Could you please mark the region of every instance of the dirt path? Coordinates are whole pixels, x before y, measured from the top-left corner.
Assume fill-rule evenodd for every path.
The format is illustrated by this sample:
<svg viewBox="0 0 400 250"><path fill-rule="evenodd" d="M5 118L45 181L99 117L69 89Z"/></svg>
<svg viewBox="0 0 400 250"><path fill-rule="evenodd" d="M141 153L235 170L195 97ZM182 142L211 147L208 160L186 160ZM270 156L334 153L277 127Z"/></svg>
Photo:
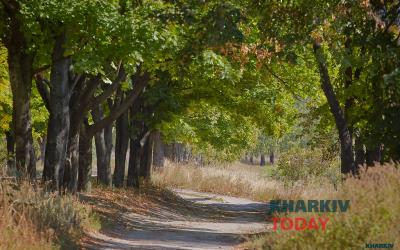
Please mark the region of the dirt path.
<svg viewBox="0 0 400 250"><path fill-rule="evenodd" d="M193 212L189 215L185 214L170 208L160 208L155 212L146 215L134 213L123 213L121 216L126 225L121 225L100 233L91 233L89 241L85 242L84 247L87 249L210 249L233 249L240 244L243 239L241 235L258 233L266 230L268 226L265 219L266 204L252 201L247 199L176 189L172 191L193 206Z"/></svg>

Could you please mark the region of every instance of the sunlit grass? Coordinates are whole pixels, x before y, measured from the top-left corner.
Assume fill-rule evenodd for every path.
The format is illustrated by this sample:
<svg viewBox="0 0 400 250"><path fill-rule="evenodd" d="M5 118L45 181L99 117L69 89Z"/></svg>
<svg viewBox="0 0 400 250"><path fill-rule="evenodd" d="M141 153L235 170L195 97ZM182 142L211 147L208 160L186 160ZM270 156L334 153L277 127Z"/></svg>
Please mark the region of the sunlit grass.
<svg viewBox="0 0 400 250"><path fill-rule="evenodd" d="M164 168L153 173L152 180L154 184L166 187L191 189L198 191L207 192L248 198L260 201L266 201L271 199L286 198L294 198L299 196L304 192L308 191L305 184L300 182L294 184L289 187L279 181L275 180L268 176L271 170L266 170L274 167L272 166L261 167L257 165L248 165L241 163L236 163L219 166L199 166L188 164L185 165L167 162ZM332 189L334 188L328 185L320 189L319 192L324 192L324 188ZM306 185L314 185L312 182Z"/></svg>
<svg viewBox="0 0 400 250"><path fill-rule="evenodd" d="M253 238L246 246L250 249L364 249L366 243L394 243L395 248L399 246L400 242L400 197L399 193L400 187L400 170L392 166L369 168L367 172L363 171L360 178L349 178L340 186L338 191L332 191L326 190L322 192L315 189L311 189L298 196L297 199L311 200L328 199L341 199L350 200L350 208L348 212L344 213L335 213L313 214L315 213L290 214L289 216L309 217L328 216L329 220L326 231L316 230L273 232Z"/></svg>
<svg viewBox="0 0 400 250"><path fill-rule="evenodd" d="M0 183L0 249L33 249L76 248L79 240L82 237L84 230L94 230L99 228L99 223L94 213L92 213L91 208L81 203L77 197L68 195L61 196L54 193L47 192L39 185L30 183L25 181L17 182L14 180L5 178Z"/></svg>

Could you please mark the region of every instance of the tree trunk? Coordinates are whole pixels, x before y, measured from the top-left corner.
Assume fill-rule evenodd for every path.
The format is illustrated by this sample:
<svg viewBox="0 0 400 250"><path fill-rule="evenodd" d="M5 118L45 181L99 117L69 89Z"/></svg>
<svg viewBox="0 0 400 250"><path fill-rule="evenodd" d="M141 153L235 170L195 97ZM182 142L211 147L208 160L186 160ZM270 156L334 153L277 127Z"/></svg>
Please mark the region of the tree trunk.
<svg viewBox="0 0 400 250"><path fill-rule="evenodd" d="M70 115L70 127L68 144L67 149L67 153L65 165L64 180L64 187L68 189L69 192L74 193L78 190L79 161L79 147L80 143L79 141L80 137L79 133L86 113L81 110L82 101L81 101L80 97L82 89L82 85L80 85L72 90L73 92L69 101Z"/></svg>
<svg viewBox="0 0 400 250"><path fill-rule="evenodd" d="M9 173L12 173L15 169L15 140L12 131L8 131L4 134L6 134L7 150L7 169Z"/></svg>
<svg viewBox="0 0 400 250"><path fill-rule="evenodd" d="M5 45L8 50L8 57L9 78L11 86L13 102L12 122L15 144L15 163L17 174L20 177L35 168L36 159L29 159L34 155L32 149L33 145L32 136L30 101L32 78L34 55L28 52L28 47L26 39L22 31L23 29L20 17L20 7L17 1L8 1L3 4L5 14L10 19L8 32L4 37Z"/></svg>
<svg viewBox="0 0 400 250"><path fill-rule="evenodd" d="M11 23L10 32L8 41L6 44L8 51L9 78L11 86L13 102L12 122L15 141L15 164L18 176L24 176L29 170L27 169L32 169L36 159L30 159L32 153L31 149L33 146L31 121L30 102L32 79L32 72L33 56L27 52L25 38L21 32L22 28L20 25L17 15L16 10L12 10L10 15Z"/></svg>
<svg viewBox="0 0 400 250"><path fill-rule="evenodd" d="M380 145L376 145L376 146L367 147L366 154L366 162L367 166L374 166L380 163L381 159L381 147Z"/></svg>
<svg viewBox="0 0 400 250"><path fill-rule="evenodd" d="M127 186L130 187L139 188L140 186L139 172L141 163L139 162L141 161L142 149L140 144L140 140L141 139L137 138L130 139L129 161L128 171Z"/></svg>
<svg viewBox="0 0 400 250"><path fill-rule="evenodd" d="M33 144L33 140L32 133L29 133L29 139L30 143L29 154L30 155L28 167L27 172L28 170L28 174L31 180L36 180L36 153Z"/></svg>
<svg viewBox="0 0 400 250"><path fill-rule="evenodd" d="M275 161L275 157L274 152L275 151L271 150L270 151L269 160L271 165L272 164L273 165Z"/></svg>
<svg viewBox="0 0 400 250"><path fill-rule="evenodd" d="M97 163L97 178L99 182L107 186L111 187L112 183L111 165L110 164L112 148L112 123L107 126L101 131L95 134L95 140ZM97 122L103 119L103 110L101 106L92 109L92 116L94 121Z"/></svg>
<svg viewBox="0 0 400 250"><path fill-rule="evenodd" d="M250 155L250 164L254 164L254 162L253 155Z"/></svg>
<svg viewBox="0 0 400 250"><path fill-rule="evenodd" d="M53 50L50 80L50 108L49 112L50 114L48 126L44 169L43 174L43 181L52 181L52 189L60 189L62 185L64 176L64 169L66 157L70 125L69 102L70 93L69 80L69 67L71 62L71 58L65 58L64 55L65 50L64 46L66 39L64 32L56 38L55 45Z"/></svg>
<svg viewBox="0 0 400 250"><path fill-rule="evenodd" d="M345 82L344 87L346 91L349 91L351 87L353 79L353 70L351 66L348 66L345 70L344 75L345 73ZM351 94L345 101L344 110L345 120L348 121L350 120L350 115L349 115L351 107L352 107L354 102L354 98ZM347 36L345 43L345 47L347 51L348 56L351 57L352 52L351 45L351 38ZM348 123L348 127L351 143L353 140L353 124ZM356 75L356 80L358 80L357 77L360 77Z"/></svg>
<svg viewBox="0 0 400 250"><path fill-rule="evenodd" d="M356 133L355 138L355 161L358 169L359 166L363 166L365 163L365 152L363 143L361 138L359 134L358 136Z"/></svg>
<svg viewBox="0 0 400 250"><path fill-rule="evenodd" d="M153 166L156 168L163 168L165 160L164 159L164 145L161 134L158 130L153 132Z"/></svg>
<svg viewBox="0 0 400 250"><path fill-rule="evenodd" d="M41 161L43 163L44 163L45 155L46 142L46 138L42 137L38 140L40 155L37 159Z"/></svg>
<svg viewBox="0 0 400 250"><path fill-rule="evenodd" d="M352 146L351 134L346 121L344 113L337 99L332 86L329 75L325 59L321 50L320 44L318 42L314 42L313 46L316 59L317 62L321 80L321 86L329 104L330 110L334 117L336 125L339 134L341 149L341 173L345 174L354 173L355 169L354 158Z"/></svg>
<svg viewBox="0 0 400 250"><path fill-rule="evenodd" d="M77 132L71 133L72 131L71 130L69 137L67 153L64 176L64 188L67 188L69 192L74 193L77 191L78 187L78 180L79 158L79 131Z"/></svg>
<svg viewBox="0 0 400 250"><path fill-rule="evenodd" d="M266 165L265 156L264 154L261 154L260 159L260 166L265 166Z"/></svg>
<svg viewBox="0 0 400 250"><path fill-rule="evenodd" d="M129 187L140 188L140 177L139 179L140 173L141 162L143 151L143 147L141 143L141 140L143 136L144 124L142 121L137 120L137 114L142 112L142 100L137 99L130 109L130 125L132 133L130 139L130 145L129 162L128 171L127 186Z"/></svg>
<svg viewBox="0 0 400 250"><path fill-rule="evenodd" d="M115 187L122 187L124 182L125 174L126 157L128 146L129 140L128 121L129 123L128 116L128 110L117 119L116 124L116 134L115 157L115 166L113 179Z"/></svg>
<svg viewBox="0 0 400 250"><path fill-rule="evenodd" d="M173 144L171 143L167 144L164 144L164 156L171 161L174 161L173 156Z"/></svg>
<svg viewBox="0 0 400 250"><path fill-rule="evenodd" d="M146 136L148 137L143 139L145 139L145 141L143 146L143 150L141 156L140 165L140 169L139 174L145 181L149 181L150 180L151 172L152 158L152 154L153 142L151 134L150 136Z"/></svg>
<svg viewBox="0 0 400 250"><path fill-rule="evenodd" d="M87 134L87 130L88 124L86 120L81 126L79 133L79 165L78 186L78 190L82 192L90 192L91 187L91 183L90 179L92 174L92 136Z"/></svg>

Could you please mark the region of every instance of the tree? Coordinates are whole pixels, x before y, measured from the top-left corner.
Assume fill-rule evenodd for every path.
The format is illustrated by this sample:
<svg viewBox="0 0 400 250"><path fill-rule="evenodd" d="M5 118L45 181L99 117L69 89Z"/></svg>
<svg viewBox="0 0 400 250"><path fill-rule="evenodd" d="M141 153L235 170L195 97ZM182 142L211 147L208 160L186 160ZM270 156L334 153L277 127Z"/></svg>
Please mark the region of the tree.
<svg viewBox="0 0 400 250"><path fill-rule="evenodd" d="M0 24L0 32L3 34L1 39L8 51L8 57L9 78L13 95L12 124L15 141L15 148L16 168L19 175L30 173L33 178L35 170L35 158L32 154L32 143L33 145L30 105L31 88L33 69L34 52L30 50L29 43L29 39L23 31L27 28L20 14L21 7L19 1L2 1L0 8L0 13L3 18Z"/></svg>

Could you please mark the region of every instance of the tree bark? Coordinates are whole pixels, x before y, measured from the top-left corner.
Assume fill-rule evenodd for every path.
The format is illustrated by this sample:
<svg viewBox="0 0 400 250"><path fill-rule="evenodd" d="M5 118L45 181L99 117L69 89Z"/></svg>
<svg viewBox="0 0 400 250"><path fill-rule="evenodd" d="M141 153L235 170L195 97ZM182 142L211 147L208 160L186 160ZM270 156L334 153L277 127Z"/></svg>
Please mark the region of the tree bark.
<svg viewBox="0 0 400 250"><path fill-rule="evenodd" d="M368 146L366 152L366 162L367 166L374 166L380 163L381 161L381 147L380 145L377 145L373 146Z"/></svg>
<svg viewBox="0 0 400 250"><path fill-rule="evenodd" d="M260 166L265 166L266 165L265 156L264 154L261 154L260 159Z"/></svg>
<svg viewBox="0 0 400 250"><path fill-rule="evenodd" d="M8 1L3 3L5 12L10 20L8 33L6 35L4 41L8 51L8 56L9 78L11 86L13 102L12 123L15 141L15 163L17 176L21 177L25 175L34 168L36 159L30 159L33 154L31 150L33 146L31 121L30 102L32 79L34 55L28 51L28 47L26 38L23 33L23 25L19 17L20 7L17 1Z"/></svg>
<svg viewBox="0 0 400 250"><path fill-rule="evenodd" d="M142 139L141 146L144 142L142 154L141 155L139 176L143 178L143 180L148 181L150 180L151 173L152 157L152 151L153 145L152 136L150 135ZM145 141L142 140L144 139Z"/></svg>
<svg viewBox="0 0 400 250"><path fill-rule="evenodd" d="M116 124L116 134L115 157L115 166L113 180L115 187L122 187L124 182L126 165L126 157L128 146L129 140L128 121L129 123L128 116L128 111L126 111L117 119Z"/></svg>
<svg viewBox="0 0 400 250"><path fill-rule="evenodd" d="M36 180L36 154L35 149L33 145L33 140L32 133L29 133L29 142L30 140L29 155L30 155L28 167L28 174L31 180Z"/></svg>
<svg viewBox="0 0 400 250"><path fill-rule="evenodd" d="M130 145L129 162L128 171L127 186L129 187L140 188L140 177L139 179L140 173L141 162L143 151L143 147L141 141L143 134L144 122L137 120L137 114L142 112L142 103L140 99L137 99L134 103L130 109L130 125L132 133L130 137Z"/></svg>
<svg viewBox="0 0 400 250"><path fill-rule="evenodd" d="M112 148L112 122L110 125L106 126L103 130L95 134L95 140L97 163L97 178L99 182L107 186L111 187L112 183L111 165L110 164ZM97 107L92 110L92 115L94 122L98 122L102 119L104 115L103 110L101 106Z"/></svg>
<svg viewBox="0 0 400 250"><path fill-rule="evenodd" d="M364 147L361 136L359 134L355 133L355 161L357 165L358 166L363 166L365 163L365 157L366 151L365 153ZM356 168L358 169L358 167Z"/></svg>
<svg viewBox="0 0 400 250"><path fill-rule="evenodd" d="M83 123L84 117L86 116L86 112L82 109L83 101L81 98L81 94L85 81L85 77L80 76L76 76L74 80L78 81L73 90L71 97L69 101L70 115L70 123L69 138L67 148L67 153L65 165L64 180L64 187L68 189L69 192L74 193L78 190L79 161L79 149L80 141L79 143L80 134L79 136L80 128Z"/></svg>
<svg viewBox="0 0 400 250"><path fill-rule="evenodd" d="M79 132L70 133L72 132L70 131L68 143L67 154L65 165L65 170L63 178L64 178L64 188L67 188L69 192L74 193L77 191L78 187L78 179L79 157Z"/></svg>
<svg viewBox="0 0 400 250"><path fill-rule="evenodd" d="M90 192L91 187L91 183L90 179L92 174L92 136L87 134L88 123L86 118L85 120L81 125L79 133L79 165L78 186L78 190L82 192Z"/></svg>
<svg viewBox="0 0 400 250"><path fill-rule="evenodd" d="M270 164L272 164L273 165L275 161L275 157L274 152L271 148L269 158Z"/></svg>
<svg viewBox="0 0 400 250"><path fill-rule="evenodd" d="M344 87L347 92L351 87L353 79L353 70L351 66L348 66L345 70L344 75L345 73L345 82ZM350 110L353 105L354 101L354 97L353 96L349 96L345 101L344 110L345 120L350 122ZM347 36L345 43L345 47L347 51L347 55L350 57L352 53L351 46L351 38ZM350 136L350 140L353 141L353 126L354 125L349 122L348 127L349 132Z"/></svg>
<svg viewBox="0 0 400 250"><path fill-rule="evenodd" d="M8 172L11 173L14 171L15 167L15 140L12 131L8 131L4 134L6 134L7 150L7 164Z"/></svg>
<svg viewBox="0 0 400 250"><path fill-rule="evenodd" d="M64 171L69 135L70 122L69 105L70 92L69 79L69 67L72 59L64 57L66 37L64 32L56 38L52 58L52 63L50 79L50 108L49 112L50 114L47 133L46 154L43 175L43 181L52 181L52 189L60 189L63 183Z"/></svg>
<svg viewBox="0 0 400 250"><path fill-rule="evenodd" d="M156 168L163 168L164 166L165 159L164 158L164 145L160 131L157 130L153 132L153 166Z"/></svg>
<svg viewBox="0 0 400 250"><path fill-rule="evenodd" d="M40 156L36 159L40 160L43 164L44 163L45 155L46 142L46 138L45 137L41 137L38 141L39 146Z"/></svg>
<svg viewBox="0 0 400 250"><path fill-rule="evenodd" d="M169 144L164 144L164 156L171 161L175 161L173 157L174 157L173 150L173 144L171 143L167 143Z"/></svg>
<svg viewBox="0 0 400 250"><path fill-rule="evenodd" d="M355 169L354 157L353 153L351 136L344 113L334 92L333 87L331 83L325 59L321 50L320 44L316 40L313 45L314 52L318 66L319 71L321 80L321 85L324 93L327 99L331 112L334 117L339 136L341 148L341 173L345 174L354 173Z"/></svg>
<svg viewBox="0 0 400 250"><path fill-rule="evenodd" d="M129 161L128 171L127 186L130 187L138 188L140 187L139 176L140 164L142 152L142 148L140 144L140 139L138 138L131 138L130 140Z"/></svg>

